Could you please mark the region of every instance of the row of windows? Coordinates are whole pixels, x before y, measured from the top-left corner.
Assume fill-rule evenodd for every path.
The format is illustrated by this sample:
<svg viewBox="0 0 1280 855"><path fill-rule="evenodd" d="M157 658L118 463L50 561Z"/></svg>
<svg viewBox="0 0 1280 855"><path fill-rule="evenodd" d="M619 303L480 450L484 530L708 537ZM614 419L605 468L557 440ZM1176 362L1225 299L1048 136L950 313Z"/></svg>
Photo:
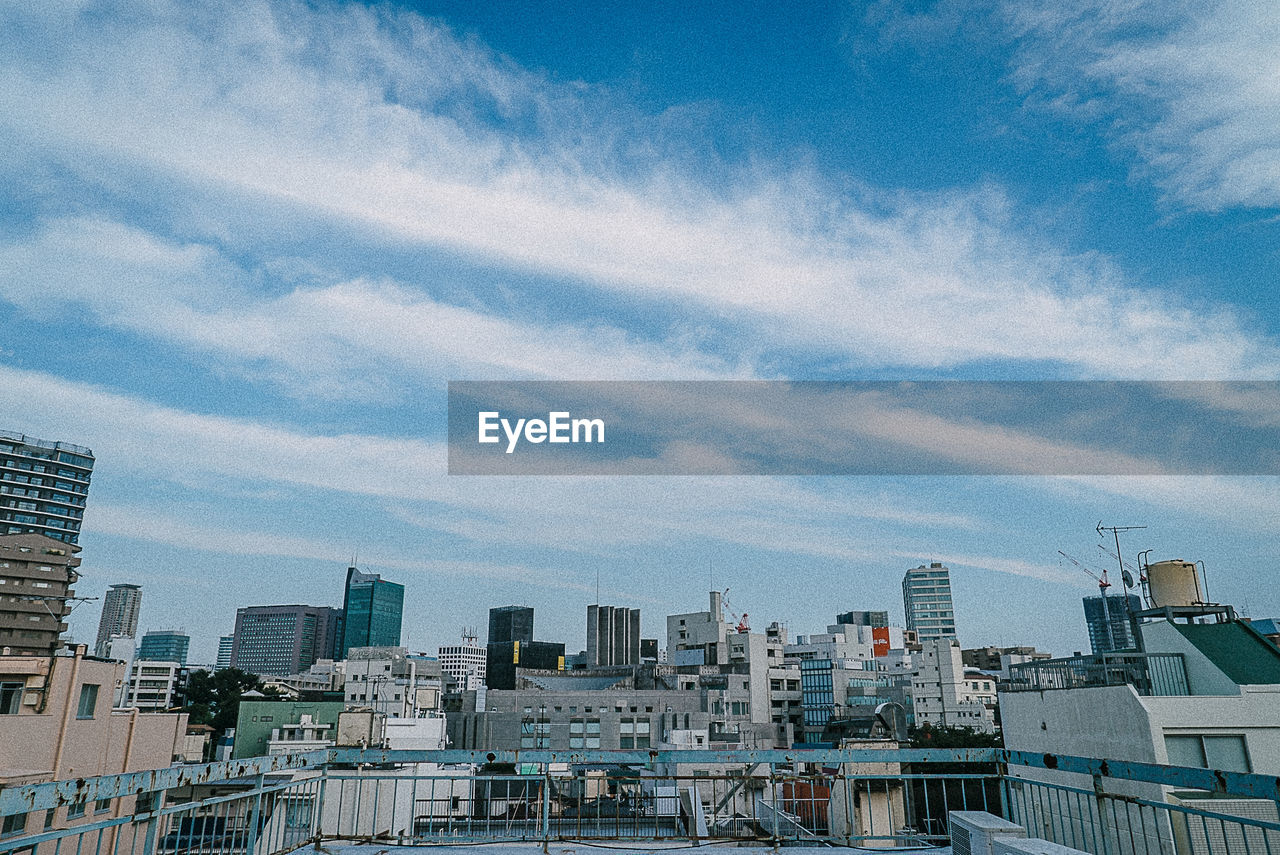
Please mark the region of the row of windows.
<svg viewBox="0 0 1280 855"><path fill-rule="evenodd" d="M0 483L0 494L34 498L42 498L51 501L84 507L86 499L82 496L74 496L45 489L37 489L40 484L27 488ZM60 482L55 482L65 489L74 489L73 485Z"/></svg>
<svg viewBox="0 0 1280 855"><path fill-rule="evenodd" d="M23 499L14 499L8 501L5 506L21 510L38 511L48 514L60 515L65 517L78 519L83 517L83 512L77 509L64 508L58 505L46 503L42 506L36 502Z"/></svg>
<svg viewBox="0 0 1280 855"><path fill-rule="evenodd" d="M28 819L29 814L25 812L5 816L0 824L0 838L15 836L24 832ZM69 820L85 816L87 809L87 802L79 801L68 805L65 817ZM44 815L43 830L48 831L54 828L56 813L56 809L47 809ZM94 807L95 814L108 812L111 807L111 798L95 800Z"/></svg>
<svg viewBox="0 0 1280 855"><path fill-rule="evenodd" d="M7 526L7 534L39 533L51 538L72 544L78 543L78 532L72 531L55 531L43 530L36 528L13 525Z"/></svg>
<svg viewBox="0 0 1280 855"><path fill-rule="evenodd" d="M0 474L0 480L16 483L24 483L39 486L55 486L72 492L87 493L88 475L82 476L76 473L64 470L59 470L56 476L48 476L40 474L25 475L20 472L9 469ZM70 478L86 482L86 484L82 484L59 480L59 476L63 478ZM45 473L43 468L33 470L37 473ZM22 468L28 470L33 468L28 466Z"/></svg>
<svg viewBox="0 0 1280 855"><path fill-rule="evenodd" d="M638 706L623 707L624 705L619 704L614 706L614 711L618 713L624 712L624 710L635 713L640 711ZM589 706L585 706L582 711L586 713L599 712L607 712L609 707L603 706L597 707ZM522 711L528 715L534 711L533 706L525 706ZM579 712L578 706L569 706L568 711L571 714ZM653 706L644 706L644 712L651 713L655 710ZM563 707L558 705L553 707L555 712L563 712Z"/></svg>
<svg viewBox="0 0 1280 855"><path fill-rule="evenodd" d="M12 469L45 473L56 473L64 477L76 478L82 480L89 480L92 464L87 461L83 464L73 461L62 461L89 471L81 472L66 469L60 466L56 466L50 458L35 458L47 460L49 465L28 459L35 455L27 455L26 457L8 458L0 460L0 464Z"/></svg>

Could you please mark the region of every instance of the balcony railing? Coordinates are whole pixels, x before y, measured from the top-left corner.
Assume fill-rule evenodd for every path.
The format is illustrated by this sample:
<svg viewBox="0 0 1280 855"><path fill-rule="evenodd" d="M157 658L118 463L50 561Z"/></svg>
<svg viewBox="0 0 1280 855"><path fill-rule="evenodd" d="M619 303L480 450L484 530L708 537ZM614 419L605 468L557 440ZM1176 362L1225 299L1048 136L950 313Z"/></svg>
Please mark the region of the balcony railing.
<svg viewBox="0 0 1280 855"><path fill-rule="evenodd" d="M52 450L61 450L92 458L93 454L89 448L66 442L43 440L17 432L0 430L0 439L12 440L25 445Z"/></svg>
<svg viewBox="0 0 1280 855"><path fill-rule="evenodd" d="M948 813L955 810L987 811L1022 825L1028 834L1095 855L1269 855L1280 852L1279 794L1276 777L992 749L508 752L327 750L0 789L0 854L74 855L279 855L310 845L325 853L330 842L370 845L370 855L394 846L571 841L608 848L665 848L720 842L920 849L948 843Z"/></svg>
<svg viewBox="0 0 1280 855"><path fill-rule="evenodd" d="M1000 685L1000 691L1014 692L1088 688L1105 686L1130 685L1142 696L1174 696L1190 694L1185 664L1181 654L1155 653L1111 653L1032 662L1010 666L1010 680Z"/></svg>

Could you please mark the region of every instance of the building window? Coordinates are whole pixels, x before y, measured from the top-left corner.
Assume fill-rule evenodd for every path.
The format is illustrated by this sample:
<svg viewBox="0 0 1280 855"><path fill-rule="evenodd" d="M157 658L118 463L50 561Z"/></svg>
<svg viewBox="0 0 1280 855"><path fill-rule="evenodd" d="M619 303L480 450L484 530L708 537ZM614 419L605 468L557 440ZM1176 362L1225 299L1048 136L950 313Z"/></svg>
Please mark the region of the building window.
<svg viewBox="0 0 1280 855"><path fill-rule="evenodd" d="M27 813L18 813L3 817L3 824L0 827L0 837L14 836L20 834L24 831L27 817Z"/></svg>
<svg viewBox="0 0 1280 855"><path fill-rule="evenodd" d="M24 684L20 682L5 682L0 684L0 715L13 715L18 713Z"/></svg>
<svg viewBox="0 0 1280 855"><path fill-rule="evenodd" d="M571 718L570 725L569 748L600 748L600 722L598 718Z"/></svg>
<svg viewBox="0 0 1280 855"><path fill-rule="evenodd" d="M1165 742L1170 765L1249 773L1251 768L1245 737L1239 734L1165 734Z"/></svg>
<svg viewBox="0 0 1280 855"><path fill-rule="evenodd" d="M643 718L624 717L619 721L619 747L623 749L644 748L650 747L650 720Z"/></svg>
<svg viewBox="0 0 1280 855"><path fill-rule="evenodd" d="M67 811L67 819L73 819L83 817L86 812L86 802L82 801L77 801L68 806Z"/></svg>
<svg viewBox="0 0 1280 855"><path fill-rule="evenodd" d="M111 804L111 798L104 798L102 799L98 799L95 803L95 813L101 813L110 810Z"/></svg>
<svg viewBox="0 0 1280 855"><path fill-rule="evenodd" d="M97 684L82 684L77 711L77 719L90 719L94 718L98 695L99 687Z"/></svg>

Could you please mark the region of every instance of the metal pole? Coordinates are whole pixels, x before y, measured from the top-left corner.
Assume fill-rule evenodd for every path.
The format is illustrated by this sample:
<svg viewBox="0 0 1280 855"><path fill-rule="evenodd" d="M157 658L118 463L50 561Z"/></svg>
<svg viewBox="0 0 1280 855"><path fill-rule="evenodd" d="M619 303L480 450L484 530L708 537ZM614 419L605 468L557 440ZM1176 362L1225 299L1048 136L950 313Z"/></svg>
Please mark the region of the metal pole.
<svg viewBox="0 0 1280 855"><path fill-rule="evenodd" d="M255 851L258 840L258 828L260 819L265 777L262 773L256 776L255 788L257 792L250 818L247 841L246 855L255 855Z"/></svg>
<svg viewBox="0 0 1280 855"><path fill-rule="evenodd" d="M543 852L548 853L550 830L550 789L551 785L550 766L548 762L544 767L543 791L542 800L542 815L541 819L543 843Z"/></svg>

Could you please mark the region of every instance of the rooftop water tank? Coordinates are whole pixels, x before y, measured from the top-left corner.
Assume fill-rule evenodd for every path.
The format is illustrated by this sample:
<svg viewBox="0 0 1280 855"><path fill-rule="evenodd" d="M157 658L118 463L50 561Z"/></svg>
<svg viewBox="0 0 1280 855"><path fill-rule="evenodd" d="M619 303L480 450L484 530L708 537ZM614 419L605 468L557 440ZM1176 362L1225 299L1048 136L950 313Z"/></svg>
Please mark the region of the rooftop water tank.
<svg viewBox="0 0 1280 855"><path fill-rule="evenodd" d="M1163 561L1148 565L1147 573L1149 596L1152 606L1157 608L1191 606L1203 603L1204 597L1195 563L1176 559Z"/></svg>

